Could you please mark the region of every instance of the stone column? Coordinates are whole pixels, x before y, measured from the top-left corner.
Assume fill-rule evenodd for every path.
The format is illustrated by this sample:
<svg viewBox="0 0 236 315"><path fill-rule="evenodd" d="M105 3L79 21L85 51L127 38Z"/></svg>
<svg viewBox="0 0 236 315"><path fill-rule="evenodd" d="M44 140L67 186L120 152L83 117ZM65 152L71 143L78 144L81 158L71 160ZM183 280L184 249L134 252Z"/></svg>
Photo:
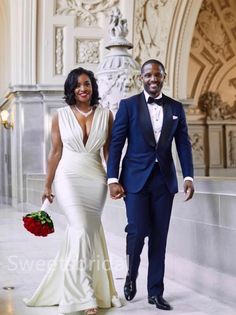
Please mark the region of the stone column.
<svg viewBox="0 0 236 315"><path fill-rule="evenodd" d="M10 4L11 16L11 38L10 36L11 44L11 85L26 84L36 84L36 67L37 65L36 60L37 18L37 0L11 0Z"/></svg>

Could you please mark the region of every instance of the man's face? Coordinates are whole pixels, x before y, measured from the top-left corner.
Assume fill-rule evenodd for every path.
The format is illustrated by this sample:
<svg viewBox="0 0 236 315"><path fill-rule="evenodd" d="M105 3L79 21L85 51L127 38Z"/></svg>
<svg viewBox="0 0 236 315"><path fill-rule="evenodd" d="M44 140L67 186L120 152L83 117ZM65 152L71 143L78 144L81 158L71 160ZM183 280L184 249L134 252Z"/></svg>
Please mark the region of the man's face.
<svg viewBox="0 0 236 315"><path fill-rule="evenodd" d="M158 64L151 64L151 63L145 65L142 72L141 77L145 91L150 95L155 98L159 95L162 89L165 77L165 72L164 72L162 67Z"/></svg>

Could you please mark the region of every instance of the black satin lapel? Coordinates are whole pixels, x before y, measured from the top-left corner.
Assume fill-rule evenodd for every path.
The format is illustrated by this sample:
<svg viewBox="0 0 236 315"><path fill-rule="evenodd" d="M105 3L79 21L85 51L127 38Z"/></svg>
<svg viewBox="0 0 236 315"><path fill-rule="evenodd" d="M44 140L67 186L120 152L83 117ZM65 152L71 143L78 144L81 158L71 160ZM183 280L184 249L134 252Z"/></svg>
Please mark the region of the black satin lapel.
<svg viewBox="0 0 236 315"><path fill-rule="evenodd" d="M168 135L170 134L173 122L172 108L171 105L165 97L163 94L163 124L160 137L158 143L158 147L160 147L165 144L168 139Z"/></svg>
<svg viewBox="0 0 236 315"><path fill-rule="evenodd" d="M146 102L145 97L143 93L142 92L139 96L139 100L138 104L139 108L139 117L141 128L142 132L143 130L144 137L147 143L150 145L155 147L156 145L155 137L154 136L153 129L150 116Z"/></svg>

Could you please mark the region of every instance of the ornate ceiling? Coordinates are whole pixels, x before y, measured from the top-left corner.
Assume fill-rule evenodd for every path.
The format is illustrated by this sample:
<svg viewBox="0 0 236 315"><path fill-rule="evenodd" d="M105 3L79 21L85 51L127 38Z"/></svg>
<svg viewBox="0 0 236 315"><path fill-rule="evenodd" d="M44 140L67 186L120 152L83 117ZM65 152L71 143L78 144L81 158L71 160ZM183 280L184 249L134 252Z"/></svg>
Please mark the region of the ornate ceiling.
<svg viewBox="0 0 236 315"><path fill-rule="evenodd" d="M190 55L188 75L188 97L193 98L198 105L198 100L201 95L208 91L219 93L223 102L227 103L232 107L236 102L236 0L204 0L200 9L193 36Z"/></svg>

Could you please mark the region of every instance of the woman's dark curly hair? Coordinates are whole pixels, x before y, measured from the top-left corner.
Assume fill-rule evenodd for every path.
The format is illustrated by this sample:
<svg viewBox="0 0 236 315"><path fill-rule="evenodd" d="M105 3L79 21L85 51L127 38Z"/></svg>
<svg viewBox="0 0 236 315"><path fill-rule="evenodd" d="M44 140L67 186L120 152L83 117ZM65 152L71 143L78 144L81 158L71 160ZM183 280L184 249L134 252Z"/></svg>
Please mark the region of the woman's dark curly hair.
<svg viewBox="0 0 236 315"><path fill-rule="evenodd" d="M76 101L74 92L76 88L78 85L78 77L83 74L86 74L89 78L91 82L92 86L92 94L91 101L90 105L92 106L98 104L100 98L99 97L98 86L93 72L85 69L81 67L78 68L74 69L73 69L68 75L64 85L64 98L67 104L70 105L75 105Z"/></svg>

